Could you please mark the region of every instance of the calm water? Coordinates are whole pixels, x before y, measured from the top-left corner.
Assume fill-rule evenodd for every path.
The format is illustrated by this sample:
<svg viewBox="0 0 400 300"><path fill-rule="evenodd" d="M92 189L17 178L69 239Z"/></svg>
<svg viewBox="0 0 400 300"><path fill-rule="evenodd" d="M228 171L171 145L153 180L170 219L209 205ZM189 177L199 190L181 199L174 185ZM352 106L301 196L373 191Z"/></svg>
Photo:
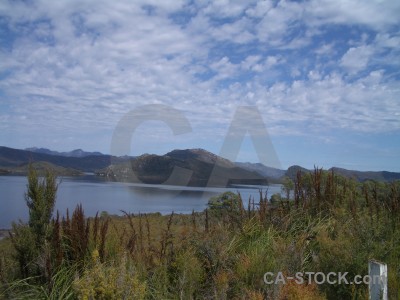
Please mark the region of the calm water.
<svg viewBox="0 0 400 300"><path fill-rule="evenodd" d="M71 212L81 202L87 216L93 216L98 212L106 211L111 214L122 214L121 210L133 213L159 212L163 214L167 214L172 212L179 213L190 213L194 210L199 211L205 210L209 197L228 191L240 192L246 205L249 196L254 196L257 202L260 188L266 189L267 187L260 187L238 186L231 188L210 188L184 187L157 185L148 185L114 182L109 182L94 176L85 176L83 177L64 177L59 186L57 196L56 207L63 215L68 207ZM24 198L27 182L26 177L18 176L0 176L0 228L9 228L12 221L20 219L24 221L28 220L28 213ZM280 192L280 185L273 185L268 187L268 195Z"/></svg>

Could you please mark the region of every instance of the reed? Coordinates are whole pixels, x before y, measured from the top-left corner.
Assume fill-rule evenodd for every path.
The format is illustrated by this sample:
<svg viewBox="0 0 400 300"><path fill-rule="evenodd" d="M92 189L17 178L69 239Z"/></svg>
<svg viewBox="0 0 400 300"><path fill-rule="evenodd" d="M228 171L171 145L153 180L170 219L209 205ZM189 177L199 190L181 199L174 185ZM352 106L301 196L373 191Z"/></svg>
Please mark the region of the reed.
<svg viewBox="0 0 400 300"><path fill-rule="evenodd" d="M10 243L17 266L23 267L13 276L7 275L10 265L0 256L0 295L12 299L20 297L55 299L50 297L81 297L93 295L122 298L129 297L152 299L277 299L287 297L318 299L363 299L367 291L365 286L355 287L334 285L273 287L263 283L263 276L266 271L283 271L289 276L298 271L319 271L326 272L348 270L351 275L366 273L366 261L371 257L387 262L389 269L390 298L398 299L400 287L395 273L399 270L400 244L400 183L386 183L366 182L362 184L316 168L310 173L298 172L293 180L292 190L285 190L294 197L277 198L271 203L268 198L268 191L259 191L258 199L249 198L245 210L241 195L221 195L215 198L203 212L193 212L188 215L131 214L126 212L119 216L86 218L82 206L77 206L70 216L68 211L63 218L59 212L50 222L47 242L40 249L44 255L33 252L30 257L29 245L35 245L35 237L28 225L21 224L17 226L10 239L0 242L0 251L4 242Z"/></svg>

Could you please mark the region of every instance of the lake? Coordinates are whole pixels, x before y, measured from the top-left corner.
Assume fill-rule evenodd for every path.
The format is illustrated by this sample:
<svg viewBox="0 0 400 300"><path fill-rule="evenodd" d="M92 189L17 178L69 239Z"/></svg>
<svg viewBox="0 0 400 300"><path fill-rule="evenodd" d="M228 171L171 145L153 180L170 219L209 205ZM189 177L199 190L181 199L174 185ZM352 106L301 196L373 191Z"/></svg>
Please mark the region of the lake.
<svg viewBox="0 0 400 300"><path fill-rule="evenodd" d="M163 214L176 213L189 213L193 211L202 211L206 208L209 197L228 191L240 192L246 208L250 196L255 197L255 203L259 198L259 188L268 189L268 197L275 193L280 193L281 185L261 186L246 186L240 185L228 188L183 187L179 186L153 185L127 183L106 181L102 178L91 175L77 177L63 177L59 185L55 210L59 210L61 214L65 214L67 207L71 213L77 204L81 203L87 216L93 216L98 212L106 211L110 214L122 215L121 210L133 213L142 213L159 212ZM24 197L27 185L27 178L22 176L0 176L0 228L10 228L11 222L20 220L27 221L28 217L28 211Z"/></svg>

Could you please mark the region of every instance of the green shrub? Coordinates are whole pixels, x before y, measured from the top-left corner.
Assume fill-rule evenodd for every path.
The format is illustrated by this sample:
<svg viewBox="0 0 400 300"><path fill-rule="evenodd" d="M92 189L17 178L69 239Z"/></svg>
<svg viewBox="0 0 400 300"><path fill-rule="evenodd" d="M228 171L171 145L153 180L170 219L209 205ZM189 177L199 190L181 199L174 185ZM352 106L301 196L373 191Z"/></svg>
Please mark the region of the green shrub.
<svg viewBox="0 0 400 300"><path fill-rule="evenodd" d="M75 278L73 285L79 299L144 299L146 294L146 283L140 279L133 265L127 260L127 256L124 254L118 262L110 263L100 263L99 254L97 250L94 250L92 254L92 264L86 267L82 275Z"/></svg>
<svg viewBox="0 0 400 300"><path fill-rule="evenodd" d="M27 191L25 195L26 202L29 210L29 226L32 230L35 236L36 242L36 248L40 248L42 246L45 239L48 234L48 229L54 208L56 199L56 194L58 187L56 180L56 176L51 172L47 170L45 177L40 180L37 173L33 166L29 166L28 181Z"/></svg>
<svg viewBox="0 0 400 300"><path fill-rule="evenodd" d="M216 216L220 216L226 214L232 214L238 213L243 209L243 205L241 197L239 195L229 191L216 196L211 197L209 201L208 202L208 206L211 212Z"/></svg>
<svg viewBox="0 0 400 300"><path fill-rule="evenodd" d="M282 199L281 195L280 193L276 193L272 195L270 199L270 201L272 204L276 204L280 202Z"/></svg>

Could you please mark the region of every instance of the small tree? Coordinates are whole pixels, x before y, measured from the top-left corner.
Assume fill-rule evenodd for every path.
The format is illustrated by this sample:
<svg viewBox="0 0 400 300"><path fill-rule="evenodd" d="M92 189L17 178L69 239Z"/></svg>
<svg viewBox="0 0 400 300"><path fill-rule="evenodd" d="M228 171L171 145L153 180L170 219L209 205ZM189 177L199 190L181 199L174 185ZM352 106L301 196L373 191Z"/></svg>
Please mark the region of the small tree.
<svg viewBox="0 0 400 300"><path fill-rule="evenodd" d="M294 188L294 184L292 180L288 177L286 176L283 180L282 188L281 188L283 193L286 195L286 199L289 200L290 200L290 194L291 192Z"/></svg>
<svg viewBox="0 0 400 300"><path fill-rule="evenodd" d="M209 202L208 200L208 205L211 212L216 215L222 215L226 213L239 213L243 206L241 197L238 195L232 192L223 192L225 193L210 198Z"/></svg>
<svg viewBox="0 0 400 300"><path fill-rule="evenodd" d="M25 194L25 198L29 211L29 226L32 230L36 239L36 246L40 247L45 239L55 205L57 189L58 189L58 185L56 181L56 177L51 171L46 171L44 178L40 179L39 178L36 170L30 165L29 169L27 191Z"/></svg>
<svg viewBox="0 0 400 300"><path fill-rule="evenodd" d="M281 195L280 193L276 193L272 195L270 199L270 201L272 204L276 204L280 202L282 200Z"/></svg>
<svg viewBox="0 0 400 300"><path fill-rule="evenodd" d="M15 251L15 258L19 265L21 276L26 278L32 275L40 275L40 269L37 264L38 258L45 245L46 239L49 233L50 222L54 208L57 190L58 186L55 175L49 171L46 172L44 178L40 179L35 169L31 165L29 166L27 192L25 194L25 198L29 211L29 219L28 226L21 222L17 224L13 222L13 234L10 235Z"/></svg>

